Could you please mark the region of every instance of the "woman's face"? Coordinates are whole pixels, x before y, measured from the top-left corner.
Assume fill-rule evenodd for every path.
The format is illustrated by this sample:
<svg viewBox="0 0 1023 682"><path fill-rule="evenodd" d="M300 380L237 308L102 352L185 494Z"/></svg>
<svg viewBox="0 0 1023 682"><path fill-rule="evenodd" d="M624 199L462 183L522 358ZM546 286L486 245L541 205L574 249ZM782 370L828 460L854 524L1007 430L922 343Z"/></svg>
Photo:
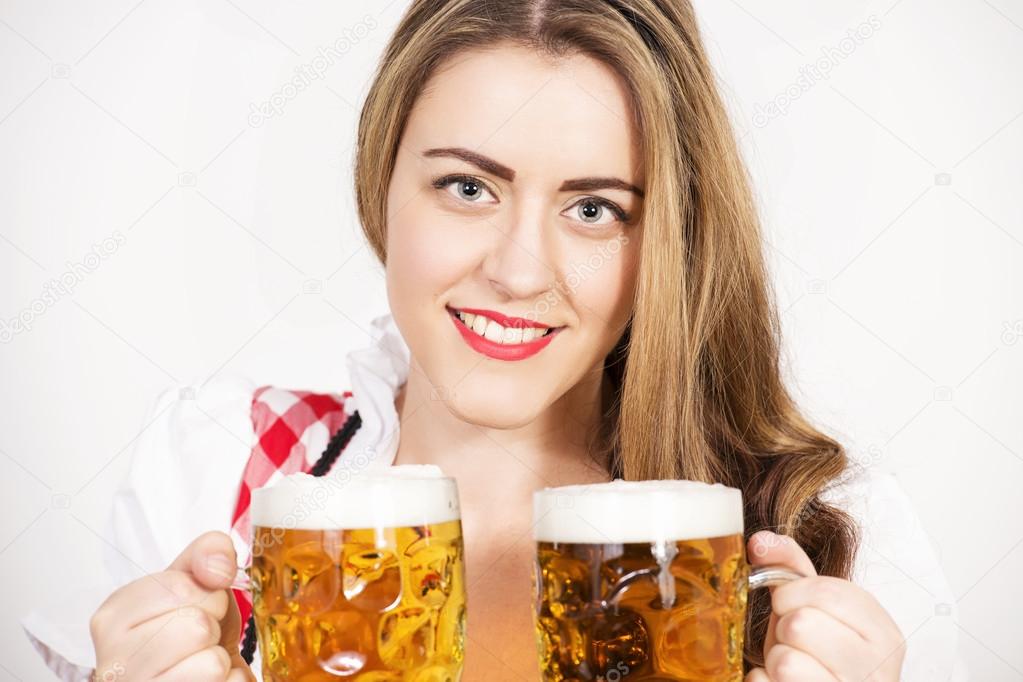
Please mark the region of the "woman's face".
<svg viewBox="0 0 1023 682"><path fill-rule="evenodd" d="M414 106L402 138L388 195L386 286L392 313L419 367L453 414L470 423L497 428L523 426L579 385L599 377L604 358L619 339L631 314L639 249L643 179L641 151L624 85L606 65L587 56L571 56L554 62L522 47L501 46L497 49L459 53L434 75Z"/></svg>

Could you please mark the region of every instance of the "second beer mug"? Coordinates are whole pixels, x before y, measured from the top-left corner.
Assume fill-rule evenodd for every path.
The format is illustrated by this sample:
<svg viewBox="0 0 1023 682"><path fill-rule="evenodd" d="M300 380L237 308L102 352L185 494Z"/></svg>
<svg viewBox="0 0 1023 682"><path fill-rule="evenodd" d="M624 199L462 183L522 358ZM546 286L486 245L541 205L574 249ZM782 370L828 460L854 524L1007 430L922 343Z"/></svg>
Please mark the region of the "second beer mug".
<svg viewBox="0 0 1023 682"><path fill-rule="evenodd" d="M762 567L751 571L746 561L741 490L720 485L686 481L613 482L604 484L544 489L534 494L534 532L537 543L535 620L542 679L550 682L596 680L737 682L742 680L742 657L747 589L799 578L799 574L777 567Z"/></svg>
<svg viewBox="0 0 1023 682"><path fill-rule="evenodd" d="M454 682L460 678L464 653L465 607L464 560L458 496L455 481L431 466L398 466L370 475L356 475L347 483L295 473L273 486L254 490L251 505L253 533L253 561L250 569L254 616L265 681L323 682L341 679L364 681Z"/></svg>

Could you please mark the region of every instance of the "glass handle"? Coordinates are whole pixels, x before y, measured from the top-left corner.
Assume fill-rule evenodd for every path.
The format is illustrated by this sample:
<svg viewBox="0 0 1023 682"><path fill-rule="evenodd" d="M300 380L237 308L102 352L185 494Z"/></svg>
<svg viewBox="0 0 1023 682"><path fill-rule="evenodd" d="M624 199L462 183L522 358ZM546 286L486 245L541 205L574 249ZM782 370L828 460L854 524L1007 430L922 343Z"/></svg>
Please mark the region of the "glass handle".
<svg viewBox="0 0 1023 682"><path fill-rule="evenodd" d="M778 565L769 565L752 568L749 574L748 581L749 589L754 589L782 584L807 576ZM656 581L661 569L653 568L643 568L631 572L623 576L614 584L609 592L599 603L599 608L605 610L615 605L617 599L627 586L641 579L652 579Z"/></svg>
<svg viewBox="0 0 1023 682"><path fill-rule="evenodd" d="M751 570L749 576L749 589L755 589L762 587L779 585L807 576L780 566L769 565L767 566L759 566Z"/></svg>

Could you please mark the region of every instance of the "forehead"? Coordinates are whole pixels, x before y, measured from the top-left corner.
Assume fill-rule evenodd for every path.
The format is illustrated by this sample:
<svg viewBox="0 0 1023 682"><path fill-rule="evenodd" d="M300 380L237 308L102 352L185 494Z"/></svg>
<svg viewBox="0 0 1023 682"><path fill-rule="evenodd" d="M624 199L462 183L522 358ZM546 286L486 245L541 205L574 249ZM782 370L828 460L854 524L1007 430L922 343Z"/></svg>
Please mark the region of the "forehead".
<svg viewBox="0 0 1023 682"><path fill-rule="evenodd" d="M609 174L642 185L641 142L637 133L626 86L619 76L606 64L586 55L570 55L555 60L524 47L504 46L494 49L463 52L450 59L435 73L413 107L404 137L417 155L427 148L459 146L474 149L516 170L516 184L522 179L561 178Z"/></svg>

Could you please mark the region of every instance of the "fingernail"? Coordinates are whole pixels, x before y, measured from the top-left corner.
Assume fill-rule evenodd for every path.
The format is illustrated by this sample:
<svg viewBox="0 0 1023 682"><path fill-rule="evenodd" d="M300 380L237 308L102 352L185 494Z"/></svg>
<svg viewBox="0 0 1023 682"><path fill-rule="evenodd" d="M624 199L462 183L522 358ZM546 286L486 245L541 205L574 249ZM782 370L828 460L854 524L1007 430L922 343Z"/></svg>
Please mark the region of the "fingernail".
<svg viewBox="0 0 1023 682"><path fill-rule="evenodd" d="M230 558L224 554L219 553L211 555L207 558L206 566L209 571L219 576L229 578L233 578L237 570Z"/></svg>

